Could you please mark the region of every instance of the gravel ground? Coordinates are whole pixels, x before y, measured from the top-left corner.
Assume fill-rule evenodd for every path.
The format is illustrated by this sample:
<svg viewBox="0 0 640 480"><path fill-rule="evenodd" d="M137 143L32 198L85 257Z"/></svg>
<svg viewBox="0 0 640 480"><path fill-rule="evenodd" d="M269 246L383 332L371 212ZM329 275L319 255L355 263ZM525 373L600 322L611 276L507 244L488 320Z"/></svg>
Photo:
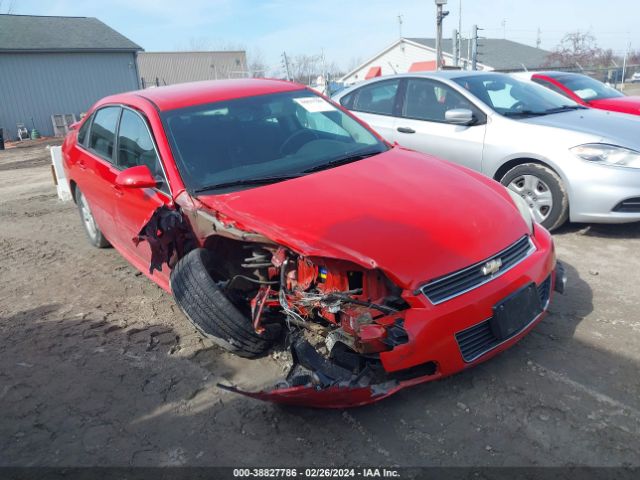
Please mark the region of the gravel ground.
<svg viewBox="0 0 640 480"><path fill-rule="evenodd" d="M177 309L171 297L134 270L116 251L92 249L85 239L75 206L57 201L44 146L0 152L0 410L0 465L25 466L233 465L252 466L378 464L405 466L430 465L640 465L640 298L640 224L617 226L571 225L556 233L557 252L569 272L567 295L555 297L550 314L524 341L491 361L454 377L408 389L378 404L342 412L280 407L233 395L217 388L215 383L257 380L272 366L266 361L244 361L225 353L200 338Z"/></svg>

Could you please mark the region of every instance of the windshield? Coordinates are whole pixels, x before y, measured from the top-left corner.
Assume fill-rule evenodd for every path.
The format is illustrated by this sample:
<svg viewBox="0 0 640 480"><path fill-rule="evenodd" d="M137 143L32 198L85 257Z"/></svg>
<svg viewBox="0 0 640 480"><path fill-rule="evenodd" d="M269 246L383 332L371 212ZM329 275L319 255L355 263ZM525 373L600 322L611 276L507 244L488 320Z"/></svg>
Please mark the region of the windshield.
<svg viewBox="0 0 640 480"><path fill-rule="evenodd" d="M350 161L355 161L388 150L387 146L357 121L308 89L290 92L250 97L168 111L161 114L179 171L188 190L192 192L215 192L244 185L248 186L269 183L299 176Z"/></svg>
<svg viewBox="0 0 640 480"><path fill-rule="evenodd" d="M454 81L469 91L475 96L498 113L504 116L516 118L537 115L546 115L572 109L582 108L575 102L546 88L532 82L522 81L510 76L501 74L481 74L455 78Z"/></svg>
<svg viewBox="0 0 640 480"><path fill-rule="evenodd" d="M560 75L553 77L583 100L588 101L625 96L622 93L594 79L587 76L574 74L572 75Z"/></svg>

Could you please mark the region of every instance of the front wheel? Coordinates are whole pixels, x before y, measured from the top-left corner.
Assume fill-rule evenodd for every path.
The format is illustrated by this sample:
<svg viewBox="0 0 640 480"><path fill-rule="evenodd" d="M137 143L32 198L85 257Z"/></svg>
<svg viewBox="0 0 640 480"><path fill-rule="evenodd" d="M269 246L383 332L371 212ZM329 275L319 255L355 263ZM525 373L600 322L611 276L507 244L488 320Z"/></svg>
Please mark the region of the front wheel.
<svg viewBox="0 0 640 480"><path fill-rule="evenodd" d="M81 220L90 243L97 248L106 248L110 246L110 244L104 236L97 225L88 202L86 198L79 188L76 188L75 195L76 203L79 210Z"/></svg>
<svg viewBox="0 0 640 480"><path fill-rule="evenodd" d="M568 196L562 180L554 171L544 165L532 163L525 163L511 169L499 180L502 184L522 197L529 206L534 220L550 231L558 228L567 221L569 214Z"/></svg>

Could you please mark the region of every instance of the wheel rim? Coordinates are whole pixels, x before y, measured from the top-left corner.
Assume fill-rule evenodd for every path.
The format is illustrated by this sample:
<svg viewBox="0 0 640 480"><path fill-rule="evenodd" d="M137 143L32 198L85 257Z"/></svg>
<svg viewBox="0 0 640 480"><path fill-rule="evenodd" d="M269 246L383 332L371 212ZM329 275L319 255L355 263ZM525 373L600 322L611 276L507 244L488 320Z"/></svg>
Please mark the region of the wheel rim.
<svg viewBox="0 0 640 480"><path fill-rule="evenodd" d="M95 239L97 235L97 227L89 206L85 197L82 193L80 196L80 208L84 225L91 238Z"/></svg>
<svg viewBox="0 0 640 480"><path fill-rule="evenodd" d="M553 208L553 199L551 191L548 185L538 177L531 175L520 175L514 179L509 183L508 188L522 197L526 202L536 222L541 223L548 218Z"/></svg>

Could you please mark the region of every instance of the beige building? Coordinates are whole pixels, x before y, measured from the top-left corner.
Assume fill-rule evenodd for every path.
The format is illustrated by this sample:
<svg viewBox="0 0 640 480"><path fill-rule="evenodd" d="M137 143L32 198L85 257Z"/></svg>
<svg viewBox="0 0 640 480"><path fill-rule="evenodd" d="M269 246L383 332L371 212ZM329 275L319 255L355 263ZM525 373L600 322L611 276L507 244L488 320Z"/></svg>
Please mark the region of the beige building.
<svg viewBox="0 0 640 480"><path fill-rule="evenodd" d="M145 88L196 81L235 78L241 78L249 76L245 51L179 51L175 52L141 52L137 58L141 85Z"/></svg>

